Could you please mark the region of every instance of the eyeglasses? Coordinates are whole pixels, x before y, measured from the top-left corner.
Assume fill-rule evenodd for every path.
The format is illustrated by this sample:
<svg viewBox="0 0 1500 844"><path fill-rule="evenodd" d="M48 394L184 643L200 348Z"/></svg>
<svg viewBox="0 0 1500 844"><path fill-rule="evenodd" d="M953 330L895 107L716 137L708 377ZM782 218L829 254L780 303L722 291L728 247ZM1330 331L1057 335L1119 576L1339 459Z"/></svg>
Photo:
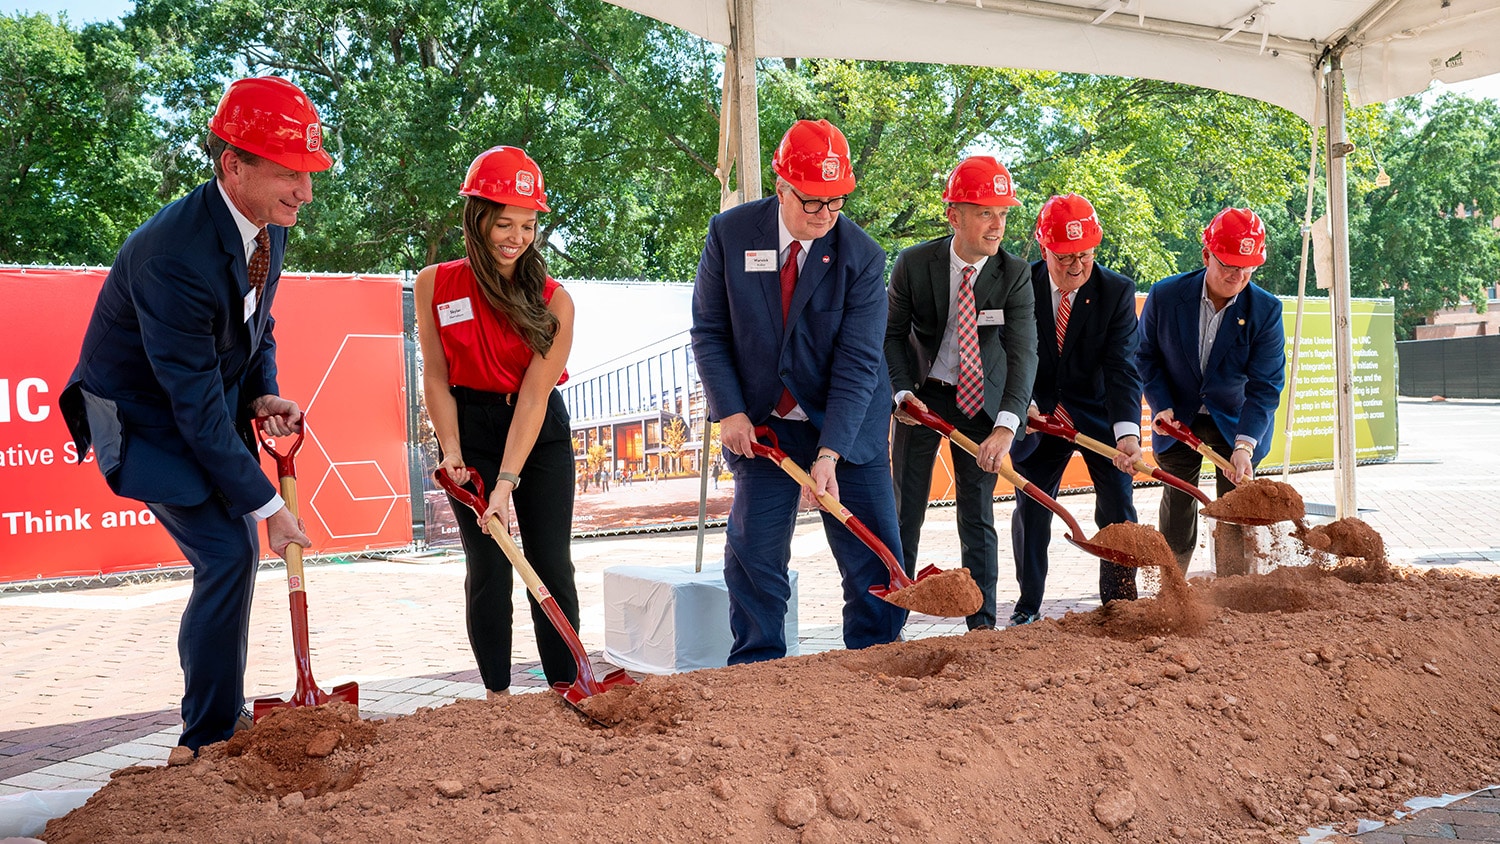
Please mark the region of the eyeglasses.
<svg viewBox="0 0 1500 844"><path fill-rule="evenodd" d="M831 212L839 212L844 205L848 196L841 196L826 200L808 199L794 189L788 187L789 191L799 200L805 213L812 215L820 213L825 207Z"/></svg>
<svg viewBox="0 0 1500 844"><path fill-rule="evenodd" d="M1094 261L1096 252L1093 249L1088 251L1063 254L1055 252L1051 253L1054 259L1064 266L1071 266Z"/></svg>
<svg viewBox="0 0 1500 844"><path fill-rule="evenodd" d="M1246 277L1252 276L1259 267L1257 266L1251 266L1239 267L1231 265L1225 263L1214 254L1210 253L1213 259L1220 267L1225 274L1231 276L1238 276L1242 275Z"/></svg>

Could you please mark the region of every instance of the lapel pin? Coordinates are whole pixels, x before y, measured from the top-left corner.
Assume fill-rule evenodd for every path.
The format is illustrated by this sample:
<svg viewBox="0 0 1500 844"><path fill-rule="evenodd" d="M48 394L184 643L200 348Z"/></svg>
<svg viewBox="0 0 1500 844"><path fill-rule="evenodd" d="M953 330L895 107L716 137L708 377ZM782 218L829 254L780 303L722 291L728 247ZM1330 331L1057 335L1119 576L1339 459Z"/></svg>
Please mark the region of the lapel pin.
<svg viewBox="0 0 1500 844"><path fill-rule="evenodd" d="M1087 305L1091 303L1091 299L1085 299L1083 304Z"/></svg>
<svg viewBox="0 0 1500 844"><path fill-rule="evenodd" d="M1239 318L1238 321L1238 325L1243 326L1247 323L1246 322L1244 318Z"/></svg>
<svg viewBox="0 0 1500 844"><path fill-rule="evenodd" d="M831 258L827 254L821 257L822 263L826 264L830 263Z"/></svg>

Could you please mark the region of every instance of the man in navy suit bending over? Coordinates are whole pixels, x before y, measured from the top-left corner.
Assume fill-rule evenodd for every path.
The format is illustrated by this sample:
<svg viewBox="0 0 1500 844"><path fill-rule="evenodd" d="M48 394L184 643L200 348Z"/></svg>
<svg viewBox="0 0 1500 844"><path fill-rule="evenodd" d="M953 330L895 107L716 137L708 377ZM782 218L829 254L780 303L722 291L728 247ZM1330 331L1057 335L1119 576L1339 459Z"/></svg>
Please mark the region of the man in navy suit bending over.
<svg viewBox="0 0 1500 844"><path fill-rule="evenodd" d="M1253 476L1253 468L1269 451L1275 414L1285 380L1285 343L1281 300L1250 281L1254 271L1266 261L1266 230L1260 218L1250 209L1228 208L1218 214L1203 232L1203 268L1158 281L1150 290L1141 314L1137 359L1146 398L1157 419L1174 420L1188 426L1197 437L1221 454L1229 454L1237 477L1229 478L1216 470L1218 496ZM1166 486L1159 507L1159 528L1171 547L1185 573L1197 543L1197 501L1185 493ZM1163 435L1152 438L1157 462L1165 471L1197 484L1203 460L1200 454ZM1243 573L1245 554L1241 527L1224 524L1216 534L1216 553L1222 573Z"/></svg>
<svg viewBox="0 0 1500 844"><path fill-rule="evenodd" d="M262 417L268 436L286 436L301 428L299 406L278 395L271 305L277 289L289 228L296 223L299 208L313 199L309 173L330 168L316 110L302 91L285 79L266 77L237 80L228 87L210 123L208 149L215 177L159 212L127 238L105 280L86 331L79 362L62 397L62 410L81 453L92 443L100 470L115 493L144 502L176 541L194 571L192 593L182 617L177 645L185 677L180 744L195 750L230 737L243 707L248 629L255 574L260 553L257 523L264 519L271 548L280 555L292 541L306 547L310 542L259 465L249 420Z"/></svg>
<svg viewBox="0 0 1500 844"><path fill-rule="evenodd" d="M726 535L725 577L730 597L731 664L780 658L786 654L784 619L790 594L788 565L799 500L815 501L773 462L752 457L753 427L767 424L777 435L782 450L809 471L818 491L833 494L900 558L900 548L888 454L891 405L882 346L886 319L885 252L856 224L838 213L855 185L846 137L827 121L800 120L789 129L773 156L776 196L740 205L712 218L696 279L693 302L692 346L713 419L721 421L721 441L736 485ZM898 639L906 612L866 592L870 585L886 585L889 576L879 559L831 515L823 513L826 534L844 581L844 644L855 649Z"/></svg>
<svg viewBox="0 0 1500 844"><path fill-rule="evenodd" d="M1102 226L1090 202L1077 194L1050 197L1041 210L1034 233L1044 257L1031 268L1040 341L1038 364L1029 414L1041 413L1059 419L1089 437L1115 445L1121 454L1113 461L1054 436L1028 435L1011 449L1014 469L1052 496L1057 494L1064 472L1075 451L1081 451L1096 493L1095 523L1099 527L1137 519L1132 497L1133 461L1140 457L1141 385L1135 362L1137 336L1135 281L1095 263L1095 250L1102 240ZM1047 572L1053 513L1026 496L1017 496L1012 522L1012 540L1021 594L1010 623L1023 624L1039 619ZM1135 569L1100 559L1099 580L1101 602L1136 599Z"/></svg>

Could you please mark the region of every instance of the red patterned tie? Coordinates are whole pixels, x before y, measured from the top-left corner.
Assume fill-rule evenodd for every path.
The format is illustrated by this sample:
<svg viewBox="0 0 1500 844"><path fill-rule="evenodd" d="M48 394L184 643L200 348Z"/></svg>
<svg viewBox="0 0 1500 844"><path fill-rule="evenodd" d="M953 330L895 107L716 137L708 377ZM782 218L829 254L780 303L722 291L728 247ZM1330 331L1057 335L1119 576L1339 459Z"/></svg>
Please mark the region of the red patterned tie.
<svg viewBox="0 0 1500 844"><path fill-rule="evenodd" d="M960 362L957 389L957 406L967 416L972 418L983 407L983 381L981 356L977 336L977 324L976 307L972 284L975 268L971 266L965 266L962 271L962 278L955 307L957 321L956 328Z"/></svg>
<svg viewBox="0 0 1500 844"><path fill-rule="evenodd" d="M1056 316L1056 340L1059 357L1063 347L1067 327L1071 311L1071 292L1063 292ZM1054 409L1053 416L1068 427L1075 427L1068 413L1059 404Z"/></svg>
<svg viewBox="0 0 1500 844"><path fill-rule="evenodd" d="M268 278L270 263L269 248L270 244L268 230L263 227L258 232L255 238L256 247L249 260L248 267L248 274L250 286L256 293L258 298Z"/></svg>
<svg viewBox="0 0 1500 844"><path fill-rule="evenodd" d="M787 258L780 271L780 287L784 326L787 318L798 275L797 259L802 248L799 241L794 240L790 245ZM785 387L776 407L776 414L785 418L797 405L797 401ZM783 336L786 336L787 329L785 326Z"/></svg>

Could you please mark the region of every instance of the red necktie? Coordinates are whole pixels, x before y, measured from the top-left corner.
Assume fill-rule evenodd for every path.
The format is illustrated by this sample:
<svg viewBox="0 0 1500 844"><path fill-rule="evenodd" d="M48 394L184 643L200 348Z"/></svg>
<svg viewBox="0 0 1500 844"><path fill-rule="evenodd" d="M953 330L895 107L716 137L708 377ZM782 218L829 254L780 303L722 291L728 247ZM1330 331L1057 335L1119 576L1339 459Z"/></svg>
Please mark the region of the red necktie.
<svg viewBox="0 0 1500 844"><path fill-rule="evenodd" d="M802 248L799 241L793 240L789 248L788 256L780 271L780 287L784 326L783 338L790 328L785 325L798 275L797 259ZM776 407L777 415L784 417L797 407L797 401L785 387Z"/></svg>
<svg viewBox="0 0 1500 844"><path fill-rule="evenodd" d="M981 357L977 336L977 316L972 284L975 268L971 266L965 266L962 271L962 278L956 302L956 336L960 360L956 399L958 408L971 419L983 406L983 382Z"/></svg>
<svg viewBox="0 0 1500 844"><path fill-rule="evenodd" d="M1071 292L1062 292L1061 300L1056 314L1056 340L1059 357L1063 347L1067 327L1071 311ZM1053 415L1061 422L1069 427L1074 427L1073 422L1068 414L1059 403L1054 409Z"/></svg>
<svg viewBox="0 0 1500 844"><path fill-rule="evenodd" d="M248 274L250 286L256 293L258 298L267 280L270 266L269 246L270 244L268 230L262 227L258 232L254 240L256 247L249 260L248 267Z"/></svg>

